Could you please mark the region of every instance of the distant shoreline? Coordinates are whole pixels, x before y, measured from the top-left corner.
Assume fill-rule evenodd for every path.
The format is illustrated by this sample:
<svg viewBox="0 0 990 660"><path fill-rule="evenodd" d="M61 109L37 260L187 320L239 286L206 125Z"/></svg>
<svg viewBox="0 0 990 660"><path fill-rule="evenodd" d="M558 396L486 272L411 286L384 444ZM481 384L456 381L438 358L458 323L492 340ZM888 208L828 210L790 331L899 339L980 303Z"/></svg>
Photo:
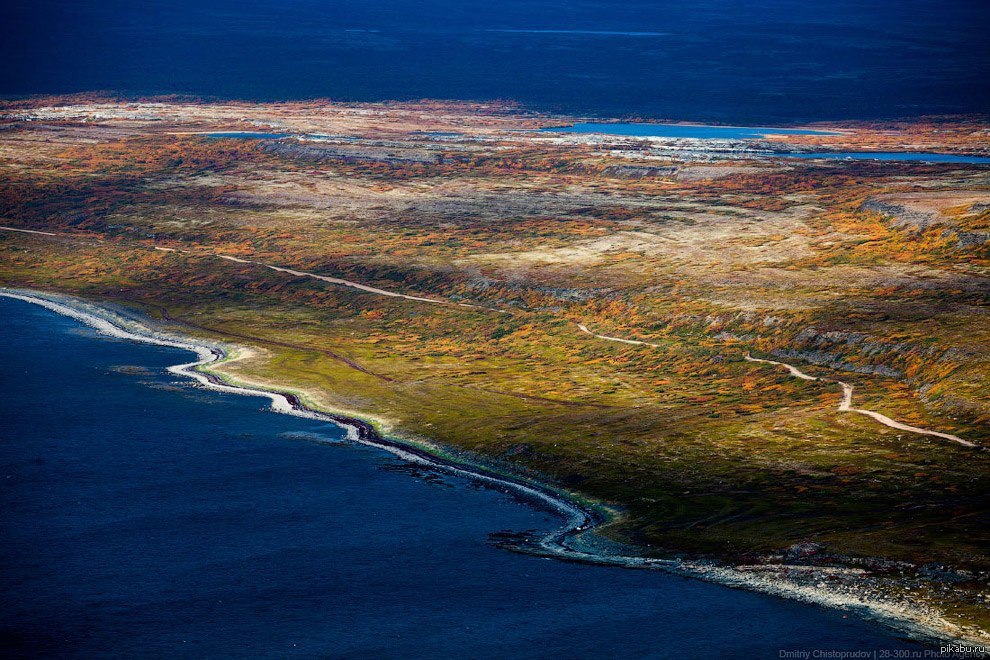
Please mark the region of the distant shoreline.
<svg viewBox="0 0 990 660"><path fill-rule="evenodd" d="M242 395L268 397L272 411L332 423L346 429L348 440L381 449L411 463L424 464L456 476L490 484L538 506L549 507L564 519L563 525L539 538L522 538L498 544L505 549L570 561L609 566L650 569L821 606L850 611L925 642L985 643L982 639L932 613L909 609L878 596L874 601L828 589L822 581L828 568L800 565L768 565L761 567L739 567L713 562L654 558L633 554L619 554L621 546L598 535L590 545L582 537L616 520L606 508L518 475L505 474L462 457L447 456L442 448L418 445L414 442L384 437L371 422L343 415L306 408L298 393L235 383L205 369L235 359L236 346L165 334L91 302L59 294L0 287L0 297L12 298L40 306L83 323L108 336L194 352L198 357L197 361L168 367L168 372L191 379L210 389ZM788 581L772 574L776 569L806 573L806 584L797 579Z"/></svg>

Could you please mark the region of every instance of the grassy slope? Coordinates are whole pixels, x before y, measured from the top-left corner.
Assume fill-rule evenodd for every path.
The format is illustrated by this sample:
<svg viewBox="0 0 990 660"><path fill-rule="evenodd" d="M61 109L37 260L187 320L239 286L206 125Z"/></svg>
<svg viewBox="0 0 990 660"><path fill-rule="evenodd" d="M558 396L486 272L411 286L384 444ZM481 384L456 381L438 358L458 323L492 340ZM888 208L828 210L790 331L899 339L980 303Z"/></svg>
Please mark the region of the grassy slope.
<svg viewBox="0 0 990 660"><path fill-rule="evenodd" d="M322 406L386 418L396 430L508 460L551 476L565 485L627 508L629 520L616 532L667 551L733 553L774 550L811 537L843 552L986 567L986 540L978 522L987 488L984 454L915 437L879 427L864 418L834 412L839 395L832 386L795 380L774 369L756 369L734 357L701 373L670 373L663 364L693 364L692 346L676 341L662 349L606 344L576 333L572 325L550 318L526 318L545 346L511 334L491 340L491 316L482 312L430 308L404 301L388 301L303 281L286 288L284 277L263 271L215 296L216 261L107 246L85 248L4 236L3 243L6 283L72 291L91 297L145 305L152 314L166 313L182 330L249 343L266 349L259 359L230 368L240 377L304 389ZM90 284L88 263L108 263L141 276ZM665 382L660 388L636 373L656 363ZM294 297L318 296L320 305L283 299L287 291ZM353 368L339 356L356 363L375 376ZM157 278L148 260L169 277ZM76 280L76 268L88 276Z"/></svg>

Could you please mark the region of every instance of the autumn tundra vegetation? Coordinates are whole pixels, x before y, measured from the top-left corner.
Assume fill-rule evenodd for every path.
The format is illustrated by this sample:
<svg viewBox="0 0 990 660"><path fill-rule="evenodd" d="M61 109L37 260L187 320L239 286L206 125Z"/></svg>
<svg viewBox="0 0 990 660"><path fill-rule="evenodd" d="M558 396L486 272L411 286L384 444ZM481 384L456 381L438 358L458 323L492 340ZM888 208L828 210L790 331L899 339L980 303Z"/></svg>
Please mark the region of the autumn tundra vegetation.
<svg viewBox="0 0 990 660"><path fill-rule="evenodd" d="M0 121L0 244L1 285L65 293L131 309L174 331L249 346L252 357L222 367L230 378L302 390L309 405L371 419L396 437L421 438L547 481L607 504L621 515L601 533L657 556L705 557L752 564L802 548L802 561L862 566L915 579L913 598L929 598L961 622L986 626L990 417L990 165L793 159L787 151L868 150L987 154L990 125L985 117L933 117L910 121L830 124L835 135L789 135L732 143L541 133L538 127L567 124L572 118L536 114L507 103L209 103L177 98L134 100L76 97L6 102ZM885 426L871 417L839 410L843 393L833 379L853 385L855 407L963 439L974 446ZM270 268L266 264L429 300L411 300ZM785 369L744 359L748 355L791 364L822 380L796 379ZM210 133L269 132L283 137L212 137Z"/></svg>

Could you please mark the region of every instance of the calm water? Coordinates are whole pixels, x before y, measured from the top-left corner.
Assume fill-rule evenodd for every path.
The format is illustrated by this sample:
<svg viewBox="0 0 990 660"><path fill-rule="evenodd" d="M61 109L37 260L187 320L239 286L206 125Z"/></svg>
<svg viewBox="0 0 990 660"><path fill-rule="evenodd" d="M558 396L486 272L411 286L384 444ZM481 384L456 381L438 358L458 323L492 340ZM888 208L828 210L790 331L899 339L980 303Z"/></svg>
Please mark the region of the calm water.
<svg viewBox="0 0 990 660"><path fill-rule="evenodd" d="M816 159L843 160L911 161L915 161L935 163L965 163L990 164L990 157L922 152L818 152L816 153L798 153L788 154L787 157Z"/></svg>
<svg viewBox="0 0 990 660"><path fill-rule="evenodd" d="M917 116L921 114L986 112L989 105L990 3L973 0L836 0L826 4L804 0L446 0L62 0L6 0L0 6L0 95L110 90L133 94L177 93L264 100L323 97L363 101L430 98L513 99L533 107L606 117L629 116L745 124L825 119Z"/></svg>
<svg viewBox="0 0 990 660"><path fill-rule="evenodd" d="M606 123L584 122L568 126L541 129L545 132L574 133L590 133L644 137L693 138L700 139L747 139L762 138L768 135L835 135L833 132L798 129L759 127L749 127L632 123Z"/></svg>
<svg viewBox="0 0 990 660"><path fill-rule="evenodd" d="M770 135L834 135L835 133L824 131L762 127L739 127L637 123L602 123L586 122L564 127L544 128L542 132L567 133L582 133L645 137L712 139L758 139ZM835 160L865 160L927 162L936 163L990 163L989 157L921 152L828 152L796 153L777 154L773 157L780 157Z"/></svg>
<svg viewBox="0 0 990 660"><path fill-rule="evenodd" d="M830 611L657 573L580 565L510 553L487 544L489 531L548 528L555 518L467 481L415 472L379 450L337 443L342 433L334 426L264 412L262 400L199 390L164 373L165 366L189 358L185 352L103 338L78 323L24 302L0 298L0 359L3 387L0 399L0 462L3 505L0 509L0 596L3 655L137 656L564 657L778 657L778 649L828 649L919 648L870 625Z"/></svg>

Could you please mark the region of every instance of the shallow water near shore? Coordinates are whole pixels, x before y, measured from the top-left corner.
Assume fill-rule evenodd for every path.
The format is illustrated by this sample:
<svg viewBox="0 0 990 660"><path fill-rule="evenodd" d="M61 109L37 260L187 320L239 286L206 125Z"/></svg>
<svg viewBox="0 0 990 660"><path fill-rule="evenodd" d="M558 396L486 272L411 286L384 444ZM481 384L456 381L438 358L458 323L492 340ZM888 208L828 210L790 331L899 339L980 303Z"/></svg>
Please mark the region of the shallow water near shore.
<svg viewBox="0 0 990 660"><path fill-rule="evenodd" d="M487 534L502 530L551 529L560 523L554 514L526 506L497 490L401 462L383 451L348 443L338 426L265 412L265 400L202 390L165 372L165 366L189 360L189 352L108 339L77 322L24 302L0 298L2 401L0 405L0 461L4 505L0 512L0 591L5 614L0 646L16 655L373 656L475 656L778 657L779 649L922 649L874 625L840 613L655 572L583 565L511 553L491 546Z"/></svg>

